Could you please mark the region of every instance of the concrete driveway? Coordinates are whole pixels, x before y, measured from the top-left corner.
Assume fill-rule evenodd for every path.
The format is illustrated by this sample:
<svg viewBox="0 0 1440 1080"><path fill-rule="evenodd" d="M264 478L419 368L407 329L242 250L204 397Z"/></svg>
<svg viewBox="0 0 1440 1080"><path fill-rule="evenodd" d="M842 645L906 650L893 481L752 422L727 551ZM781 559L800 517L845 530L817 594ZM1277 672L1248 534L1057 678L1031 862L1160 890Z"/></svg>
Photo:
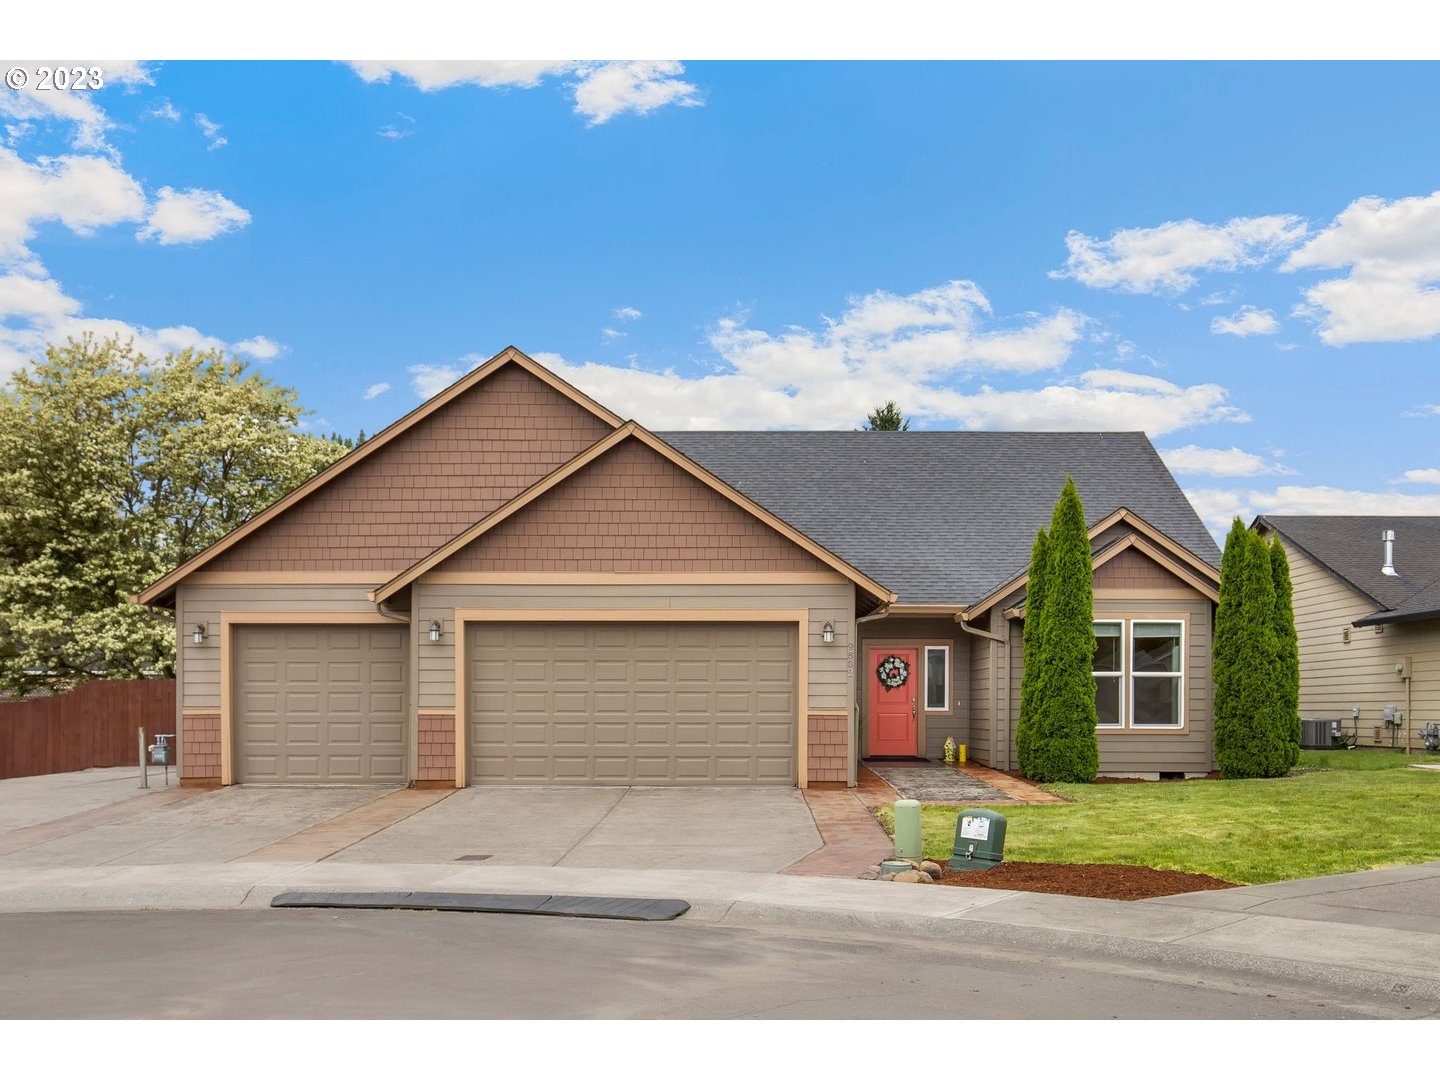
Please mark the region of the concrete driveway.
<svg viewBox="0 0 1440 1080"><path fill-rule="evenodd" d="M470 788L451 792L351 787L250 787L137 790L134 769L113 769L0 781L0 868L109 866L232 862L461 863L637 869L641 868L778 871L822 846L820 834L799 790L780 788Z"/></svg>

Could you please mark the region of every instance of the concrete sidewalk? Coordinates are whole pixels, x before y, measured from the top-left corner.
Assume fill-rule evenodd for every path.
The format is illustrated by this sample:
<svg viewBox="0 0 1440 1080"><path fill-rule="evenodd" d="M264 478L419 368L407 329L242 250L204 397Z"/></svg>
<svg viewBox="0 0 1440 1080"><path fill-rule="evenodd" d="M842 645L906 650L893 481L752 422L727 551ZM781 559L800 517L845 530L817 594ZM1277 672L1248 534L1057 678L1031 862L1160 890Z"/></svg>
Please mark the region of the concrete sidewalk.
<svg viewBox="0 0 1440 1080"><path fill-rule="evenodd" d="M1162 965L1177 962L1286 980L1343 996L1348 992L1384 995L1432 1009L1440 1007L1440 924L1409 918L1440 908L1440 863L1135 903L980 889L917 886L748 872L433 864L370 864L329 861L309 864L252 862L204 865L9 868L0 883L0 912L75 910L230 910L263 907L279 892L298 889L484 891L678 897L692 903L687 921L871 938L970 942L992 947L1048 948Z"/></svg>

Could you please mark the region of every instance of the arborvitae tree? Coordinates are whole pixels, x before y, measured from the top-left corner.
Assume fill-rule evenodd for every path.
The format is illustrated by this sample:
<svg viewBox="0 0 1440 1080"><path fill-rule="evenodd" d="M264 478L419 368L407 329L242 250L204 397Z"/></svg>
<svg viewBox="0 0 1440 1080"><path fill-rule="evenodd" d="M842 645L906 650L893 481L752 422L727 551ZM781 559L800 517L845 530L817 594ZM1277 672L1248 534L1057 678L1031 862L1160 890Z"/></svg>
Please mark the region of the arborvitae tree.
<svg viewBox="0 0 1440 1080"><path fill-rule="evenodd" d="M1237 683L1240 661L1244 658L1238 651L1244 638L1239 628L1243 621L1242 600L1243 569L1248 546L1245 525L1238 516L1233 519L1224 546L1212 646L1213 709L1212 713L1215 756L1223 771L1230 752L1228 748L1238 742L1246 726L1245 711Z"/></svg>
<svg viewBox="0 0 1440 1080"><path fill-rule="evenodd" d="M1293 726L1286 717L1287 702L1277 629L1276 583L1269 550L1259 535L1242 527L1237 531L1233 526L1222 562L1222 617L1217 611L1215 658L1224 669L1215 671L1215 757L1226 778L1280 777L1293 765L1292 746ZM1224 575L1232 577L1227 591Z"/></svg>
<svg viewBox="0 0 1440 1080"><path fill-rule="evenodd" d="M1286 769L1292 768L1298 763L1302 726L1299 710L1300 666L1293 603L1293 591L1287 555L1277 536L1269 544L1269 558L1276 597L1274 623L1277 646L1277 683L1276 722L1284 738Z"/></svg>
<svg viewBox="0 0 1440 1080"><path fill-rule="evenodd" d="M1094 651L1093 612L1093 562L1083 507L1072 477L1068 479L1054 510L1048 538L1047 568L1039 627L1034 631L1039 647L1034 657L1026 656L1026 667L1037 661L1043 673L1035 694L1036 722L1027 737L1029 762L1021 768L1032 779L1053 782L1093 782L1098 771L1096 694L1092 671Z"/></svg>
<svg viewBox="0 0 1440 1080"><path fill-rule="evenodd" d="M1020 714L1016 730L1018 763L1021 771L1029 775L1035 758L1036 733L1039 722L1039 704L1042 699L1042 682L1046 668L1041 657L1040 628L1048 577L1049 538L1045 530L1040 528L1033 545L1025 599L1025 618L1023 630L1024 663L1021 686Z"/></svg>

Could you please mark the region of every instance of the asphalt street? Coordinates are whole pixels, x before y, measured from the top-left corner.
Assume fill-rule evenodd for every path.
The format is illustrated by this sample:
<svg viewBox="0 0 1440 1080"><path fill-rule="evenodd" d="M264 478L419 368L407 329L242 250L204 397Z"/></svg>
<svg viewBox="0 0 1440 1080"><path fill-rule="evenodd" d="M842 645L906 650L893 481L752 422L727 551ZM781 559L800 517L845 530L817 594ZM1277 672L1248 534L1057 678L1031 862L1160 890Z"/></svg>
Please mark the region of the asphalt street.
<svg viewBox="0 0 1440 1080"><path fill-rule="evenodd" d="M1288 1018L1411 1017L1417 1014L1392 1001L1341 1000L1325 991L1169 964L1155 971L1124 961L963 945L722 927L685 922L644 924L538 917L410 912L263 911L0 914L0 1018L1016 1018Z"/></svg>

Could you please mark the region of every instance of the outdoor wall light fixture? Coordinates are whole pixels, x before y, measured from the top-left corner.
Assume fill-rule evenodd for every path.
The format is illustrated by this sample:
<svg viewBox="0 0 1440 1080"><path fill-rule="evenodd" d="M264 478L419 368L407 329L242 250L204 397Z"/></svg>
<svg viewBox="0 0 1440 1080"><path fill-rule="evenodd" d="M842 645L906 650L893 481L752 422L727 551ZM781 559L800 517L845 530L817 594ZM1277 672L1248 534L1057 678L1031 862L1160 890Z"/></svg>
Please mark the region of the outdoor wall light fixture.
<svg viewBox="0 0 1440 1080"><path fill-rule="evenodd" d="M822 628L822 641L826 644L830 644L834 642L835 636L835 630L833 624L827 621Z"/></svg>
<svg viewBox="0 0 1440 1080"><path fill-rule="evenodd" d="M429 628L429 641L432 643L437 643L441 640L442 630L441 623L437 620L433 620Z"/></svg>
<svg viewBox="0 0 1440 1080"><path fill-rule="evenodd" d="M192 636L194 644L199 645L203 644L206 639L206 628L205 624L196 624Z"/></svg>

